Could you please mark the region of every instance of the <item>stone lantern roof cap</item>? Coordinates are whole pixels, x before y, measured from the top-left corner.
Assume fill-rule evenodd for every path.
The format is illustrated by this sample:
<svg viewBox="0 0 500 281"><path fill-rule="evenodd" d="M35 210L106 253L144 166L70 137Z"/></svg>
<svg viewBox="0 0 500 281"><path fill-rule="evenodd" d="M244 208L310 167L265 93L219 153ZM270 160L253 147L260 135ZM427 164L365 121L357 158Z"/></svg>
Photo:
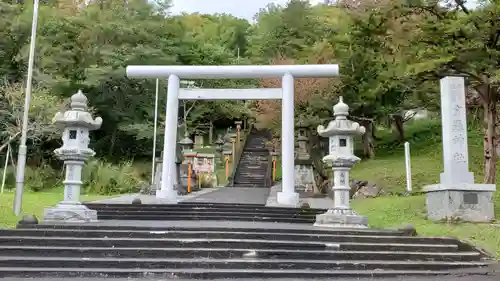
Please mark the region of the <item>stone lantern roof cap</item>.
<svg viewBox="0 0 500 281"><path fill-rule="evenodd" d="M185 134L183 139L179 141L179 144L185 145L189 145L193 144L193 141L190 139L188 134L187 133Z"/></svg>
<svg viewBox="0 0 500 281"><path fill-rule="evenodd" d="M295 127L298 129L304 129L308 127L308 126L305 121L304 122L301 118L298 122L297 121Z"/></svg>
<svg viewBox="0 0 500 281"><path fill-rule="evenodd" d="M218 137L216 141L215 140L215 144L219 145L223 145L224 144L224 140L223 140L221 135L218 135Z"/></svg>
<svg viewBox="0 0 500 281"><path fill-rule="evenodd" d="M320 136L324 137L328 137L336 135L353 136L358 135L362 135L366 132L365 128L358 123L351 120L347 119L349 109L348 105L344 103L342 97L340 97L339 102L333 107L335 119L329 122L328 126L326 128L322 125L318 126L317 131Z"/></svg>
<svg viewBox="0 0 500 281"><path fill-rule="evenodd" d="M343 97L341 96L339 97L339 101L333 108L334 117L335 116L348 116L349 114L349 106L343 102Z"/></svg>
<svg viewBox="0 0 500 281"><path fill-rule="evenodd" d="M86 111L88 107L88 99L83 93L81 90L78 90L75 94L71 96L71 102L70 106L72 110L81 111Z"/></svg>
<svg viewBox="0 0 500 281"><path fill-rule="evenodd" d="M57 126L62 128L69 127L82 127L87 128L91 130L96 130L100 128L103 121L101 117L93 118L90 112L88 112L87 98L80 89L76 94L72 95L71 99L70 110L63 112L59 112L54 116L53 121Z"/></svg>

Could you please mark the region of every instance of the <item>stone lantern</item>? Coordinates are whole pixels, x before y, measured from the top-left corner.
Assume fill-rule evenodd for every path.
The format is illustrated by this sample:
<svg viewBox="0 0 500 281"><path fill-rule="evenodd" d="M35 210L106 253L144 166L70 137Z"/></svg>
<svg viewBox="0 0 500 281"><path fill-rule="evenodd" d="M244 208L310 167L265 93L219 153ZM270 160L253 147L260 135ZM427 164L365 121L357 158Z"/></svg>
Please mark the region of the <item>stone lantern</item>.
<svg viewBox="0 0 500 281"><path fill-rule="evenodd" d="M63 145L54 151L55 155L63 161L66 170L64 183L64 200L54 207L45 209L44 216L44 221L51 221L86 222L97 221L97 212L88 208L80 203L80 191L82 183L81 178L82 169L86 160L94 156L95 152L89 148L89 132L100 128L103 120L99 117L93 119L91 113L88 112L87 98L80 90L71 97L71 109L63 113L59 112L55 115L53 121L58 127L63 129L62 137Z"/></svg>
<svg viewBox="0 0 500 281"><path fill-rule="evenodd" d="M308 133L308 129L307 125L303 122L299 121L296 125L295 127L298 135L297 138L297 143L296 148L297 146L296 155L296 159L303 160L310 160L310 155L308 145L309 140Z"/></svg>
<svg viewBox="0 0 500 281"><path fill-rule="evenodd" d="M189 137L189 135L187 131L186 131L183 139L179 141L179 145L180 145L182 151L188 151L193 149L194 143Z"/></svg>
<svg viewBox="0 0 500 281"><path fill-rule="evenodd" d="M216 150L219 154L220 156L219 158L222 163L223 159L224 143L225 143L220 134L219 133L217 140L216 139L215 143L217 147Z"/></svg>
<svg viewBox="0 0 500 281"><path fill-rule="evenodd" d="M317 131L320 136L329 138L329 154L323 158L323 161L331 166L334 174L334 183L332 188L334 195L334 206L325 213L317 215L315 226L340 227L367 227L368 222L366 217L357 215L350 207L350 185L349 175L351 168L361 159L354 155L354 137L363 135L365 132L365 128L356 122L346 119L349 114L349 109L348 105L344 103L341 96L339 102L333 108L335 119L329 123L326 129L323 125L318 126Z"/></svg>
<svg viewBox="0 0 500 281"><path fill-rule="evenodd" d="M310 155L309 148L309 130L307 125L304 121L300 121L296 123L295 128L297 132L296 146L295 153L295 184L296 190L310 193L314 191L314 187L316 186L315 181L313 167L313 163Z"/></svg>
<svg viewBox="0 0 500 281"><path fill-rule="evenodd" d="M236 141L238 145L239 145L239 144L241 140L241 135L242 121L235 121L236 129Z"/></svg>

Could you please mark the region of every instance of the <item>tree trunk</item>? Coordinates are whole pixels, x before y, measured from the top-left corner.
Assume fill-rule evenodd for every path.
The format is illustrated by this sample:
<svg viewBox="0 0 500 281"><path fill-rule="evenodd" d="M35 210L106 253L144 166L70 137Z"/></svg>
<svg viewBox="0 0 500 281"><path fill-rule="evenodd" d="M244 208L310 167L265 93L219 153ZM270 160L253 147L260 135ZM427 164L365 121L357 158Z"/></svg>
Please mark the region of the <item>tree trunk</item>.
<svg viewBox="0 0 500 281"><path fill-rule="evenodd" d="M374 158L375 156L375 142L373 136L373 130L374 124L372 120L360 120L360 124L365 127L366 131L364 135L362 136L363 152L363 156L369 158Z"/></svg>
<svg viewBox="0 0 500 281"><path fill-rule="evenodd" d="M111 141L108 153L109 156L112 156L114 151L115 146L117 137L117 130L116 127L113 131L111 138Z"/></svg>
<svg viewBox="0 0 500 281"><path fill-rule="evenodd" d="M405 138L404 129L404 119L402 115L398 114L394 114L393 116L392 114L392 120L391 125L393 133L398 141L403 142L404 142Z"/></svg>
<svg viewBox="0 0 500 281"><path fill-rule="evenodd" d="M496 144L495 148L496 152L496 157L499 158L500 156L500 126L499 119L500 119L498 114L499 112L499 107L498 104L496 110L497 116L496 114L495 135Z"/></svg>
<svg viewBox="0 0 500 281"><path fill-rule="evenodd" d="M324 156L324 151L321 147L320 141L322 140L318 136L314 135L310 137L310 148L311 153L310 153L313 164L313 169L316 173L315 180L316 178L316 185L314 188L314 194L320 194L326 191L320 188L325 180L328 180L328 173L326 165L321 161Z"/></svg>
<svg viewBox="0 0 500 281"><path fill-rule="evenodd" d="M208 144L211 145L213 142L213 133L214 129L213 122L211 121L209 121L209 140Z"/></svg>
<svg viewBox="0 0 500 281"><path fill-rule="evenodd" d="M495 99L492 97L490 97L487 103L483 103L484 111L485 130L484 139L484 184L495 184L496 182L496 141L495 142L496 136L496 124L497 116ZM489 94L494 95L493 91L491 89Z"/></svg>

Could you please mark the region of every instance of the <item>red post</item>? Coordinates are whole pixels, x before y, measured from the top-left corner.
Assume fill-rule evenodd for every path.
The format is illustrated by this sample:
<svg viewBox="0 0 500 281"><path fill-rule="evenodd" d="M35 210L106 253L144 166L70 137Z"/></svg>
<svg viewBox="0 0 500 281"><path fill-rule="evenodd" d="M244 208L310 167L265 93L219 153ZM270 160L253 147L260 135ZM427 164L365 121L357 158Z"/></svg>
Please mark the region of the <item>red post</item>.
<svg viewBox="0 0 500 281"><path fill-rule="evenodd" d="M189 161L188 166L188 176L187 189L188 193L191 193L191 178L192 172L191 168L191 164Z"/></svg>

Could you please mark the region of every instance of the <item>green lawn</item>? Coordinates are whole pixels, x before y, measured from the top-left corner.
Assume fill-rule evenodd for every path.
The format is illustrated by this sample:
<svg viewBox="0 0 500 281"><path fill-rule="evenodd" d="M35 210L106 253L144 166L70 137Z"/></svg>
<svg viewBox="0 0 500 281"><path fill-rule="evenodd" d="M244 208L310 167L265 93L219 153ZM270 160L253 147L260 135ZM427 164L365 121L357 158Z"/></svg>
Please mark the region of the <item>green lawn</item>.
<svg viewBox="0 0 500 281"><path fill-rule="evenodd" d="M14 192L6 192L0 195L0 228L9 228L14 227L22 216L26 214L35 214L40 220L42 217L44 208L55 205L61 200L63 199L63 190L55 190L48 192L25 192L23 197L22 214L20 217L16 217L13 212L13 208ZM87 201L96 200L108 197L104 195L82 195L80 200Z"/></svg>
<svg viewBox="0 0 500 281"><path fill-rule="evenodd" d="M415 227L419 235L436 236L446 236L455 237L472 243L482 248L495 255L500 260L500 227L496 227L489 224L455 223L451 224L439 223L434 223L425 219L425 200L424 196L413 196L409 197L381 197L373 199L369 199L353 200L352 204L354 209L359 213L368 217L370 226L376 228L395 228L410 224Z"/></svg>

